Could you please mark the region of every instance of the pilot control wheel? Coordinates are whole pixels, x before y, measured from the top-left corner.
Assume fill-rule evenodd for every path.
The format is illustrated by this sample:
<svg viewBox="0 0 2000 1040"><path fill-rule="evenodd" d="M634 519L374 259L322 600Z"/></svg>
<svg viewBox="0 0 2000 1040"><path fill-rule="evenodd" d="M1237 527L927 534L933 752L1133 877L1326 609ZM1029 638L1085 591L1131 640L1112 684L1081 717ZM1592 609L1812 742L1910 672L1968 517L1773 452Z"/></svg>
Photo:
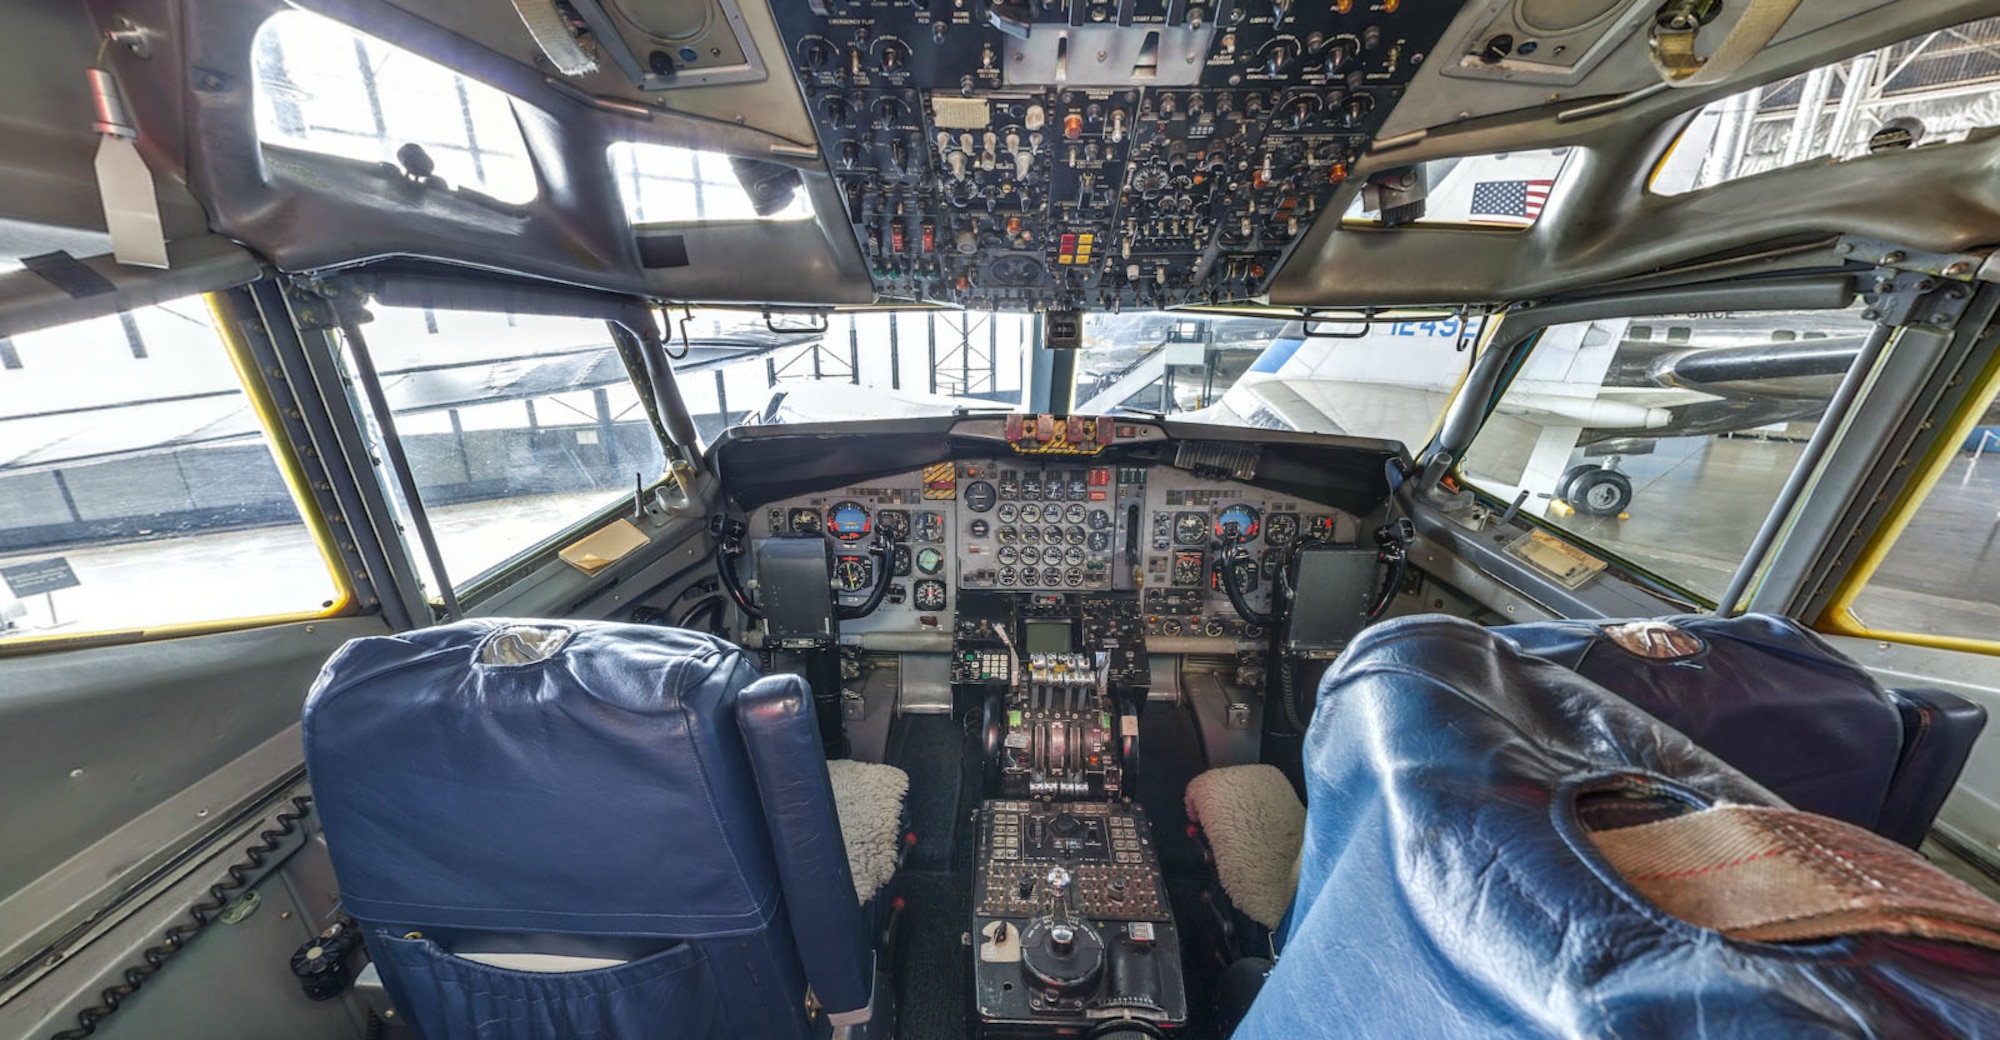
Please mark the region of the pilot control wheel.
<svg viewBox="0 0 2000 1040"><path fill-rule="evenodd" d="M1633 496L1633 487L1629 477L1616 471L1599 467L1592 467L1586 471L1565 479L1566 491L1561 497L1583 514L1604 517L1616 516L1625 511Z"/></svg>

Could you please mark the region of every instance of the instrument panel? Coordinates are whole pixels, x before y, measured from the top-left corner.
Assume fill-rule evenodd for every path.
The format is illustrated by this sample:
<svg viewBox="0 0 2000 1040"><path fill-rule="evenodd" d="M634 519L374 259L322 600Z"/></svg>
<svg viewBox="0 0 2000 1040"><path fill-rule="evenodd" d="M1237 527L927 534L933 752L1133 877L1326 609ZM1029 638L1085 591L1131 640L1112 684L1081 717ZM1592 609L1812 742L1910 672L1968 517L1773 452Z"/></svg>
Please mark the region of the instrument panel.
<svg viewBox="0 0 2000 1040"><path fill-rule="evenodd" d="M1222 586L1212 545L1228 537L1250 553L1239 567L1239 583L1252 610L1267 611L1284 550L1305 538L1340 543L1355 542L1359 521L1343 511L1238 481L1206 477L1168 464L1116 465L1088 459L1004 457L954 460L853 485L799 495L751 511L749 538L818 537L833 543L835 592L841 604L861 604L876 579L868 549L878 531L896 539L889 590L873 615L841 623L844 633L951 632L959 594L968 591L1032 594L1135 592L1149 637L1228 640L1261 638L1265 633L1236 614Z"/></svg>

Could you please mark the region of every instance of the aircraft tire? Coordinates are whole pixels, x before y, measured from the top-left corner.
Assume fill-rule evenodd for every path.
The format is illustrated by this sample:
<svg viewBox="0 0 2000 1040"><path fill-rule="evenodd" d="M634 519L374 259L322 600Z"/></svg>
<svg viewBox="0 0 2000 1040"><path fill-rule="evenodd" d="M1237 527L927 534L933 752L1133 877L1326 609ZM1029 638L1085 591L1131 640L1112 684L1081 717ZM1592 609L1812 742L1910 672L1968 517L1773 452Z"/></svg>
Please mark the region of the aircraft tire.
<svg viewBox="0 0 2000 1040"><path fill-rule="evenodd" d="M1581 513L1594 516L1615 516L1623 512L1633 499L1633 489L1630 479L1620 472L1595 467L1593 472L1578 475L1571 483L1570 494L1564 498Z"/></svg>
<svg viewBox="0 0 2000 1040"><path fill-rule="evenodd" d="M1582 463L1568 469L1561 477L1556 485L1554 498L1574 504L1573 492L1578 479L1586 474L1602 470L1601 466L1589 463Z"/></svg>

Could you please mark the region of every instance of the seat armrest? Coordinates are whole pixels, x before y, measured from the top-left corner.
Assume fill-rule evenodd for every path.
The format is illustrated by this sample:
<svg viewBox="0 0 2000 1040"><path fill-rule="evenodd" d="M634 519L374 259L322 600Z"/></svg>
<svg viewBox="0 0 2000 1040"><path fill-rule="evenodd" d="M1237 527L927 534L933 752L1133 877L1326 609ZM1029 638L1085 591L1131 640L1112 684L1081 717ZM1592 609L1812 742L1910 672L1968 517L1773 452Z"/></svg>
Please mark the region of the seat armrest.
<svg viewBox="0 0 2000 1040"><path fill-rule="evenodd" d="M1903 745L1876 830L1886 837L1914 848L1922 843L1940 809L1954 787L1988 718L1985 707L1956 694L1930 688L1890 689L1890 696L1901 714L1904 732Z"/></svg>
<svg viewBox="0 0 2000 1040"><path fill-rule="evenodd" d="M820 1005L831 1014L840 1015L869 1008L872 991L872 954L845 849L809 687L798 675L768 675L740 691L735 712L757 783L764 818L771 837L785 905L801 964Z"/></svg>

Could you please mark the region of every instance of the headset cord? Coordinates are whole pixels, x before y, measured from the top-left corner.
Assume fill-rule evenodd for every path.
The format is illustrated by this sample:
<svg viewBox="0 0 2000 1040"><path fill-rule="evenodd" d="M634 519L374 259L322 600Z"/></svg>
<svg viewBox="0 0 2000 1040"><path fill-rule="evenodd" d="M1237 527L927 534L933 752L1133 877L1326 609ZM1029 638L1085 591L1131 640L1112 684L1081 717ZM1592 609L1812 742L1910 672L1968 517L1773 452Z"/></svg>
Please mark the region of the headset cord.
<svg viewBox="0 0 2000 1040"><path fill-rule="evenodd" d="M304 795L291 798L292 809L278 812L273 826L258 833L259 843L244 851L243 858L228 868L228 877L209 887L207 899L187 907L188 920L168 928L161 942L144 950L140 961L123 970L120 981L100 991L99 1003L82 1009L76 1014L77 1026L52 1035L51 1040L82 1040L94 1034L99 1024L113 1013L168 961L211 924L213 916L227 905L233 892L246 886L250 872L260 868L270 854L278 850L283 839L296 831L298 822L310 813L312 796Z"/></svg>

